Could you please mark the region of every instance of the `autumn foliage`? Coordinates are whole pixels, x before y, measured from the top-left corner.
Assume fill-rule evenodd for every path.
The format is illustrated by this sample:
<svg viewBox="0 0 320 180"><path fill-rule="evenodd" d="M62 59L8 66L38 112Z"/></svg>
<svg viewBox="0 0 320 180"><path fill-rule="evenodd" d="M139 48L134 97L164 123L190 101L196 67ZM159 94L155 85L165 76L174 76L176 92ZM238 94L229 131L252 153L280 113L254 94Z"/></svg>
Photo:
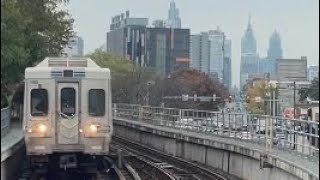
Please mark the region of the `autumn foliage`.
<svg viewBox="0 0 320 180"><path fill-rule="evenodd" d="M218 105L223 105L225 99L228 97L229 93L227 89L216 79L213 79L204 73L192 69L182 70L172 74L171 77L166 79L165 88L165 96L180 96L183 94L187 94L192 97L195 93L198 96L203 96L212 97L215 93L217 97L221 97L221 99L219 98L214 102L203 102L190 100L187 102L183 102L180 100L170 100L165 102L167 106L197 109L217 110Z"/></svg>
<svg viewBox="0 0 320 180"><path fill-rule="evenodd" d="M192 108L201 109L216 110L218 105L223 104L223 100L217 100L217 102L202 102L190 100L187 102L182 102L182 100L164 100L164 96L180 96L183 94L187 94L191 96L195 94L199 96L211 96L215 93L217 97L227 98L229 94L228 90L220 83L216 80L196 70L188 69L176 72L167 77L161 74L157 74L152 68L144 68L138 67L130 63L129 61L119 57L111 55L100 50L96 50L95 52L89 55L93 60L97 62L100 66L109 68L112 73L112 98L114 103L123 103L140 104L144 105L148 104L152 106L160 106L164 103L165 107L182 108Z"/></svg>

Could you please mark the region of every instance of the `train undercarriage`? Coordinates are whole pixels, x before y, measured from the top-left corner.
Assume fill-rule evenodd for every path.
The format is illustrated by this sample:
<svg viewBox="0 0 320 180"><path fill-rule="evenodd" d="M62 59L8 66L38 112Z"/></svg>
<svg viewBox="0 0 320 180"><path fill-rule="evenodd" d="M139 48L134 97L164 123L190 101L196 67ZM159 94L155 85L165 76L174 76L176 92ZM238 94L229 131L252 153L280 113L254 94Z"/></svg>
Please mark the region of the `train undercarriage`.
<svg viewBox="0 0 320 180"><path fill-rule="evenodd" d="M108 179L109 175L108 174L112 168L112 164L105 160L105 156L101 156L87 155L79 153L70 154L62 153L54 153L56 154L37 156L28 156L25 163L23 172L20 180L24 179L27 180L53 180L78 179L85 180Z"/></svg>

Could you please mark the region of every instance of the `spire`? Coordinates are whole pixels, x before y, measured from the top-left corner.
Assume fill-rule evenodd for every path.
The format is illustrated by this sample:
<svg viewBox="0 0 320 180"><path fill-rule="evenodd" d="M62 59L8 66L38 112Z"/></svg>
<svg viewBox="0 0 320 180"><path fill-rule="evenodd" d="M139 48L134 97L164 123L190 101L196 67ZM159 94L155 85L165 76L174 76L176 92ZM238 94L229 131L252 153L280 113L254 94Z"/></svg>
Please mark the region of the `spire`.
<svg viewBox="0 0 320 180"><path fill-rule="evenodd" d="M281 38L280 37L280 36L279 32L275 29L270 38L272 38L279 39L279 42Z"/></svg>
<svg viewBox="0 0 320 180"><path fill-rule="evenodd" d="M253 30L251 24L251 15L249 12L248 21L247 30L246 28L245 33L242 39L241 46L242 50L240 51L243 53L256 53L256 40L254 36Z"/></svg>
<svg viewBox="0 0 320 180"><path fill-rule="evenodd" d="M175 1L173 0L171 0L170 5L170 7L175 8Z"/></svg>
<svg viewBox="0 0 320 180"><path fill-rule="evenodd" d="M251 13L249 13L248 18L248 24L247 29L251 29Z"/></svg>
<svg viewBox="0 0 320 180"><path fill-rule="evenodd" d="M281 40L279 32L275 29L271 35L269 39L269 47L267 55L269 59L273 60L277 59L282 58L282 53L283 55L282 51Z"/></svg>

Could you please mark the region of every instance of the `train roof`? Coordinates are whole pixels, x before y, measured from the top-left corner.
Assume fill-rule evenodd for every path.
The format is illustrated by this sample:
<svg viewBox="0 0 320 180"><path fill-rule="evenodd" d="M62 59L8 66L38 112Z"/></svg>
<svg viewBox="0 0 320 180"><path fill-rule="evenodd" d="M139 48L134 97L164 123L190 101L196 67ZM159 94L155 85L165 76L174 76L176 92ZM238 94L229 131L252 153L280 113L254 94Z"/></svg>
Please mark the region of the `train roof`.
<svg viewBox="0 0 320 180"><path fill-rule="evenodd" d="M94 61L89 58L79 57L48 57L43 60L43 61L39 63L36 67L75 67L100 68Z"/></svg>
<svg viewBox="0 0 320 180"><path fill-rule="evenodd" d="M33 67L26 68L25 73L25 78L49 78L66 77L67 71L74 75L68 75L68 77L77 77L99 79L110 79L110 70L107 68L102 68L95 63L94 61L89 58L67 57L47 57L37 65Z"/></svg>

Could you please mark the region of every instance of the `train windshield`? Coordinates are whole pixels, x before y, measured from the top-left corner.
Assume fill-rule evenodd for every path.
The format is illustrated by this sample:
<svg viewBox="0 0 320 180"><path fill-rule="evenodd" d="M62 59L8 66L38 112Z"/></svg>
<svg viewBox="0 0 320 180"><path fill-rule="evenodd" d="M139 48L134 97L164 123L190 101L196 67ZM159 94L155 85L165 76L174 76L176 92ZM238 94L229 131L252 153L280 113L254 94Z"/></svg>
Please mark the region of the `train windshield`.
<svg viewBox="0 0 320 180"><path fill-rule="evenodd" d="M76 92L74 88L65 88L61 89L61 112L66 115L69 116L73 116L75 114L76 110Z"/></svg>
<svg viewBox="0 0 320 180"><path fill-rule="evenodd" d="M34 116L46 116L48 113L48 93L46 89L32 89L31 92L31 115Z"/></svg>
<svg viewBox="0 0 320 180"><path fill-rule="evenodd" d="M89 92L89 114L92 116L104 116L105 114L105 91L102 89L91 89Z"/></svg>

